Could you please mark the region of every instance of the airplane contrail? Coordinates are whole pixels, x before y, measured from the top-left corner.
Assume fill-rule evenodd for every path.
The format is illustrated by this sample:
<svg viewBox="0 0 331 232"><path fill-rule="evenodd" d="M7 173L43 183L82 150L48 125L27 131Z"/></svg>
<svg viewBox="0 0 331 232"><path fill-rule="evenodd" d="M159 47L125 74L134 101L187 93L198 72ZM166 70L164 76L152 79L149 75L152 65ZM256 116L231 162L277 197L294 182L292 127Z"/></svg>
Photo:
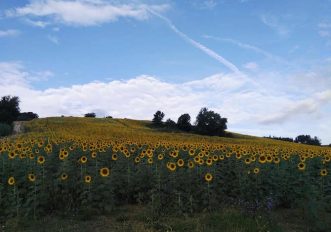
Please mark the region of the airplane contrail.
<svg viewBox="0 0 331 232"><path fill-rule="evenodd" d="M238 74L242 74L240 70L232 63L223 57L207 47L200 43L192 39L187 35L178 29L169 19L162 15L148 8L147 10L154 15L158 17L167 23L170 28L178 35L191 44L195 47L199 49L222 64L228 68L232 71Z"/></svg>

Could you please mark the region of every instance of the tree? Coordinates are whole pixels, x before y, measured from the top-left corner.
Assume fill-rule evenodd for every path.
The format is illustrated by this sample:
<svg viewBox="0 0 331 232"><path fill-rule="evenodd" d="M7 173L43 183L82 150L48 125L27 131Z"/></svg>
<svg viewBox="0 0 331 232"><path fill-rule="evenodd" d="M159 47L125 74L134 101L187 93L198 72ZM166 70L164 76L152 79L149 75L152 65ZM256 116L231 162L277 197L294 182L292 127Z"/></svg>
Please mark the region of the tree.
<svg viewBox="0 0 331 232"><path fill-rule="evenodd" d="M94 118L96 117L96 114L93 112L89 113L87 113L83 116L85 117L89 117Z"/></svg>
<svg viewBox="0 0 331 232"><path fill-rule="evenodd" d="M23 112L22 114L21 112L17 118L18 121L27 121L32 120L38 118L39 118L38 114L31 112Z"/></svg>
<svg viewBox="0 0 331 232"><path fill-rule="evenodd" d="M154 116L153 121L152 119L153 124L158 126L162 125L162 121L165 115L164 113L159 110L154 114Z"/></svg>
<svg viewBox="0 0 331 232"><path fill-rule="evenodd" d="M187 132L191 130L192 126L190 122L191 118L189 114L188 115L187 113L182 115L178 118L177 122L177 126L180 130L187 131Z"/></svg>
<svg viewBox="0 0 331 232"><path fill-rule="evenodd" d="M223 136L225 133L226 128L227 130L227 118L222 118L219 114L207 109L208 108L202 108L196 118L196 129L199 134L208 135L214 135Z"/></svg>
<svg viewBox="0 0 331 232"><path fill-rule="evenodd" d="M167 119L164 125L166 125L164 126L170 129L173 129L177 127L175 126L177 126L175 121L174 121L169 118L170 119Z"/></svg>
<svg viewBox="0 0 331 232"><path fill-rule="evenodd" d="M20 113L19 102L19 98L15 96L14 97L8 96L3 96L0 101L0 122L8 124L12 124L12 122L16 120Z"/></svg>
<svg viewBox="0 0 331 232"><path fill-rule="evenodd" d="M310 135L300 135L296 137L294 141L297 143L312 145L321 146L321 142L319 138L315 136L313 139Z"/></svg>

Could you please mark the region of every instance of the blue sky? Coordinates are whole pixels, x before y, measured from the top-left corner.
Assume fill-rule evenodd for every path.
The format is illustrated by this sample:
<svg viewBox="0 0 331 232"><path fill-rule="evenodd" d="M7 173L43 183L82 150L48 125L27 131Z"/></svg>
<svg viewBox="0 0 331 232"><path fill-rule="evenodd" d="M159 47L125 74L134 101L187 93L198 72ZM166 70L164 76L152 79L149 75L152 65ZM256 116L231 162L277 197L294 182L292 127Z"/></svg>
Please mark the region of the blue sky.
<svg viewBox="0 0 331 232"><path fill-rule="evenodd" d="M80 115L89 111L96 111L99 116L109 115L142 119L149 119L155 110L162 109L174 121L182 113L190 113L193 119L202 106L206 106L229 118L229 130L258 135L294 136L304 133L319 136L323 143L331 143L331 23L331 0L280 1L250 0L185 0L181 1L141 0L114 1L98 0L0 0L0 90L2 94L20 95L23 111L36 111L40 116L63 115Z"/></svg>

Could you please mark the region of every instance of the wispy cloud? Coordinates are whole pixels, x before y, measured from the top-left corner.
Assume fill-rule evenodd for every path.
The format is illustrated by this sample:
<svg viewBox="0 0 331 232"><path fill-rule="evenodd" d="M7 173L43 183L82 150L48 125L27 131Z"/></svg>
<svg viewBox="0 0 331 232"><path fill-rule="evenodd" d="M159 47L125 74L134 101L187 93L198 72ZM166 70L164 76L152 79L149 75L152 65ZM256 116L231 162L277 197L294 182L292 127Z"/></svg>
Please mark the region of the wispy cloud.
<svg viewBox="0 0 331 232"><path fill-rule="evenodd" d="M169 5L164 4L158 5L132 4L113 4L107 1L95 0L82 1L66 0L41 0L37 1L33 1L25 6L6 11L7 17L32 17L34 18L39 17L48 18L50 22L42 21L30 21L33 25L42 27L51 22L55 23L60 23L68 25L81 26L91 26L114 21L120 18L132 18L138 20L144 20L148 18L149 14L147 10L147 7L154 10L156 12L162 12L168 9Z"/></svg>
<svg viewBox="0 0 331 232"><path fill-rule="evenodd" d="M245 64L244 65L243 67L249 70L254 71L258 69L259 67L257 63L253 62L249 62Z"/></svg>
<svg viewBox="0 0 331 232"><path fill-rule="evenodd" d="M287 27L279 22L279 18L275 17L277 16L269 15L265 14L265 15L260 16L261 22L275 31L281 36L287 36L289 33L289 31Z"/></svg>
<svg viewBox="0 0 331 232"><path fill-rule="evenodd" d="M27 18L26 20L25 18L25 22L30 25L37 27L44 28L50 24L50 23L43 21L35 21Z"/></svg>
<svg viewBox="0 0 331 232"><path fill-rule="evenodd" d="M331 46L331 23L329 22L323 21L325 22L320 22L318 25L318 32L319 36L325 39L326 39L326 44L327 46Z"/></svg>
<svg viewBox="0 0 331 232"><path fill-rule="evenodd" d="M235 45L242 48L253 51L275 61L283 63L285 63L285 61L281 58L266 51L256 46L238 41L233 39L223 38L221 38L213 36L208 35L204 35L203 37L208 39L212 39L224 42L227 42Z"/></svg>
<svg viewBox="0 0 331 232"><path fill-rule="evenodd" d="M59 44L59 39L57 37L52 35L49 35L47 36L48 40L57 45Z"/></svg>
<svg viewBox="0 0 331 232"><path fill-rule="evenodd" d="M158 17L167 23L168 26L178 35L186 41L193 45L195 47L199 49L212 58L216 60L220 63L222 64L235 73L240 74L242 74L238 68L232 63L214 51L202 44L194 40L187 35L181 31L167 18L151 9L149 9L150 12Z"/></svg>
<svg viewBox="0 0 331 232"><path fill-rule="evenodd" d="M0 37L11 37L18 36L20 33L20 31L11 29L7 30L0 30Z"/></svg>

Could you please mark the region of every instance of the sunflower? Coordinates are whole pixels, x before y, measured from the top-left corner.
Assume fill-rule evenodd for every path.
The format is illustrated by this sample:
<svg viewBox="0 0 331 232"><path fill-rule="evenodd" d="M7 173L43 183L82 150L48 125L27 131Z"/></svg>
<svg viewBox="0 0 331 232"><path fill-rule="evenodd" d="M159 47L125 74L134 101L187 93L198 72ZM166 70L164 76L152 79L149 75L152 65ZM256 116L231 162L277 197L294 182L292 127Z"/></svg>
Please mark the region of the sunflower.
<svg viewBox="0 0 331 232"><path fill-rule="evenodd" d="M211 173L206 173L204 179L208 182L212 181L213 177Z"/></svg>
<svg viewBox="0 0 331 232"><path fill-rule="evenodd" d="M299 170L301 171L305 170L305 165L306 167L305 163L301 162L297 165Z"/></svg>
<svg viewBox="0 0 331 232"><path fill-rule="evenodd" d="M241 153L236 153L236 157L237 159L241 159L242 156Z"/></svg>
<svg viewBox="0 0 331 232"><path fill-rule="evenodd" d="M59 154L59 159L62 160L66 159L65 158L64 154L62 153Z"/></svg>
<svg viewBox="0 0 331 232"><path fill-rule="evenodd" d="M84 178L85 183L89 184L90 182L91 184L92 179L93 178L89 175L86 175Z"/></svg>
<svg viewBox="0 0 331 232"><path fill-rule="evenodd" d="M219 160L224 160L225 156L224 158L224 155L219 155Z"/></svg>
<svg viewBox="0 0 331 232"><path fill-rule="evenodd" d="M213 161L218 161L218 156L217 155L213 155L212 157Z"/></svg>
<svg viewBox="0 0 331 232"><path fill-rule="evenodd" d="M189 155L192 156L195 154L195 150L194 149L190 149L189 151Z"/></svg>
<svg viewBox="0 0 331 232"><path fill-rule="evenodd" d="M208 158L206 162L207 166L211 166L213 162L214 161L210 158Z"/></svg>
<svg viewBox="0 0 331 232"><path fill-rule="evenodd" d="M148 158L147 162L149 163L147 164L153 164L153 158L149 157L151 158Z"/></svg>
<svg viewBox="0 0 331 232"><path fill-rule="evenodd" d="M244 164L248 164L246 165L250 164L251 160L250 158L246 158L244 162L246 163Z"/></svg>
<svg viewBox="0 0 331 232"><path fill-rule="evenodd" d="M15 152L10 152L8 155L9 159L14 159L16 155Z"/></svg>
<svg viewBox="0 0 331 232"><path fill-rule="evenodd" d="M138 156L136 157L135 158L135 163L139 163L140 161L140 157Z"/></svg>
<svg viewBox="0 0 331 232"><path fill-rule="evenodd" d="M62 181L64 181L68 179L68 174L64 173L62 173L60 177Z"/></svg>
<svg viewBox="0 0 331 232"><path fill-rule="evenodd" d="M65 158L68 157L69 153L68 151L65 151L64 150L63 155Z"/></svg>
<svg viewBox="0 0 331 232"><path fill-rule="evenodd" d="M45 160L44 156L38 156L37 162L39 163L37 164L42 164L40 165L44 164Z"/></svg>
<svg viewBox="0 0 331 232"><path fill-rule="evenodd" d="M164 157L163 154L159 154L158 156L158 160L163 160Z"/></svg>
<svg viewBox="0 0 331 232"><path fill-rule="evenodd" d="M36 180L36 176L34 174L30 173L29 175L28 173L28 179L30 182L34 182Z"/></svg>
<svg viewBox="0 0 331 232"><path fill-rule="evenodd" d="M259 157L259 161L262 165L263 164L266 162L266 156L264 155L260 155Z"/></svg>
<svg viewBox="0 0 331 232"><path fill-rule="evenodd" d="M328 173L326 169L322 169L320 172L321 177L322 176L326 176Z"/></svg>
<svg viewBox="0 0 331 232"><path fill-rule="evenodd" d="M184 160L182 159L178 159L177 164L178 167L183 167L184 165Z"/></svg>
<svg viewBox="0 0 331 232"><path fill-rule="evenodd" d="M118 158L117 154L115 153L113 154L112 155L112 160L116 161Z"/></svg>
<svg viewBox="0 0 331 232"><path fill-rule="evenodd" d="M275 157L273 160L275 164L279 164L280 162L280 158L279 157Z"/></svg>
<svg viewBox="0 0 331 232"><path fill-rule="evenodd" d="M194 168L194 162L190 160L188 163L188 167L191 169Z"/></svg>
<svg viewBox="0 0 331 232"><path fill-rule="evenodd" d="M172 162L170 162L167 164L167 168L171 171L175 171L176 169L176 164Z"/></svg>
<svg viewBox="0 0 331 232"><path fill-rule="evenodd" d="M15 183L15 178L13 177L9 177L7 182L8 182L9 185L14 185Z"/></svg>
<svg viewBox="0 0 331 232"><path fill-rule="evenodd" d="M260 170L257 166L256 168L254 168L253 172L255 173L253 174L257 174L261 171Z"/></svg>
<svg viewBox="0 0 331 232"><path fill-rule="evenodd" d="M97 152L93 152L92 151L91 156L93 159L97 157Z"/></svg>
<svg viewBox="0 0 331 232"><path fill-rule="evenodd" d="M271 161L273 160L271 155L267 155L266 157L266 161L269 163L273 162Z"/></svg>
<svg viewBox="0 0 331 232"><path fill-rule="evenodd" d="M109 176L110 172L109 168L105 167L100 169L100 174L102 177L106 177Z"/></svg>
<svg viewBox="0 0 331 232"><path fill-rule="evenodd" d="M86 156L82 156L80 159L80 162L83 164L87 162L87 157Z"/></svg>

